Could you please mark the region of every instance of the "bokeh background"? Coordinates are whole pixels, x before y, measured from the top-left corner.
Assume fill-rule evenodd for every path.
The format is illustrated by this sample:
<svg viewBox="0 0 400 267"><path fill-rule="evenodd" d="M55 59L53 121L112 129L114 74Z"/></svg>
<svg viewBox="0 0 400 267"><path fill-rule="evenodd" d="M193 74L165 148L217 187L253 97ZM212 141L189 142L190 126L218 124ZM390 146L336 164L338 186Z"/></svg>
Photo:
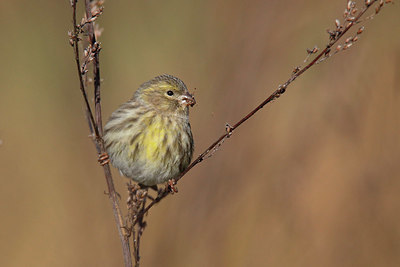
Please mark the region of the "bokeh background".
<svg viewBox="0 0 400 267"><path fill-rule="evenodd" d="M285 95L261 111L236 132L213 157L194 168L179 184L179 193L163 201L150 211L142 242L142 266L400 266L400 9L398 2L383 9L381 14L366 23L366 30L354 47L313 68L291 85ZM69 1L24 1L0 1L0 22L2 26L0 77L0 213L0 266L123 266L121 248L106 190L105 180L92 143L89 138L72 50L68 43L67 31L72 28ZM225 123L234 123L259 103L289 77L294 67L301 64L306 55L306 48L323 47L327 39L326 29L334 27L334 20L342 17L346 1L220 1L183 1L108 1L99 22L104 31L100 39L103 49L101 53L102 94L104 117L108 117L119 104L127 100L141 83L161 73L169 73L182 78L195 93L198 104L191 110L191 121L198 155L223 132ZM125 180L113 169L115 182L124 204L126 197Z"/></svg>

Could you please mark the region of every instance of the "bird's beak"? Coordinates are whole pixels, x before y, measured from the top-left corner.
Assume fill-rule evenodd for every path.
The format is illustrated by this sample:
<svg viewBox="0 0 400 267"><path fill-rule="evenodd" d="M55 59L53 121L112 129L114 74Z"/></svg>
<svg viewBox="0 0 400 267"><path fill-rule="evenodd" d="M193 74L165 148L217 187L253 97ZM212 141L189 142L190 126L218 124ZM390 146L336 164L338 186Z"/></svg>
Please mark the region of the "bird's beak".
<svg viewBox="0 0 400 267"><path fill-rule="evenodd" d="M196 103L196 102L193 96L188 92L185 93L187 94L185 94L180 97L181 103L181 105L186 106L186 107L189 106L193 107Z"/></svg>

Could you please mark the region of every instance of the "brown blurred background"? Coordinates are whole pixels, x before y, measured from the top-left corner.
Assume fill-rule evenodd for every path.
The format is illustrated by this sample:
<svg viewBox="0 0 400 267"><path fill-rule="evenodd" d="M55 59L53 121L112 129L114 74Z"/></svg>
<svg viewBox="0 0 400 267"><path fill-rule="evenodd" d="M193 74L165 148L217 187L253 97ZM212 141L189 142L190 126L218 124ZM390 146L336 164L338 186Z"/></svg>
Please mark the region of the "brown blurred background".
<svg viewBox="0 0 400 267"><path fill-rule="evenodd" d="M354 47L313 68L291 85L284 96L264 109L235 133L212 158L194 168L179 184L180 193L170 197L151 210L142 245L142 266L400 266L400 29L399 2L383 9L381 14L366 24L366 30ZM96 162L96 152L89 138L71 47L68 43L67 32L72 27L69 1L25 1L0 1L0 21L2 26L0 84L0 210L1 214L0 247L1 266L122 266L122 253L109 201L104 192L106 187L102 170ZM161 73L169 73L182 78L191 89L196 88L197 105L190 111L197 155L222 133L226 122L234 123L286 80L295 66L302 64L307 48L325 45L327 38L326 29L334 27L334 19L341 19L346 1L287 1L112 1L108 0L99 22L103 28L101 62L103 109L105 119L121 103L127 100L141 83ZM115 181L124 203L126 198L125 181L113 168Z"/></svg>

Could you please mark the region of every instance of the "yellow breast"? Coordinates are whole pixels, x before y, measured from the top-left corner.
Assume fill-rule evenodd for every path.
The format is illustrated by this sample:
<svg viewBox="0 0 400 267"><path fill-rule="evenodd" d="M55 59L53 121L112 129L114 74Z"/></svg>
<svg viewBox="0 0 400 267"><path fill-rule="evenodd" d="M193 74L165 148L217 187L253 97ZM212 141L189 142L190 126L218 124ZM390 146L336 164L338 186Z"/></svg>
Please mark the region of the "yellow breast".
<svg viewBox="0 0 400 267"><path fill-rule="evenodd" d="M156 116L143 120L142 125L144 126L141 134L140 135L141 138L137 138L130 146L131 151L136 151L135 156L140 160L144 162L151 163L155 163L160 161L165 155L171 134L171 130L168 130L166 123L166 121L159 116Z"/></svg>

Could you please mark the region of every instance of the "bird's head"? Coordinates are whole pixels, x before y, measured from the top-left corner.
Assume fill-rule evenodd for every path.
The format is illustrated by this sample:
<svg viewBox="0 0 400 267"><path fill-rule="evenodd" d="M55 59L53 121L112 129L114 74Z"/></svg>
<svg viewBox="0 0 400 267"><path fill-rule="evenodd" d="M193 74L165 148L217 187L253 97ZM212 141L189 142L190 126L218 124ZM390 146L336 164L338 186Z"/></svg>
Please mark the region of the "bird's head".
<svg viewBox="0 0 400 267"><path fill-rule="evenodd" d="M188 91L185 84L178 78L171 75L164 74L154 78L149 81L142 84L136 92L134 98L159 111L166 114L175 114L179 115L184 114L188 114L188 107L197 104L194 98Z"/></svg>

